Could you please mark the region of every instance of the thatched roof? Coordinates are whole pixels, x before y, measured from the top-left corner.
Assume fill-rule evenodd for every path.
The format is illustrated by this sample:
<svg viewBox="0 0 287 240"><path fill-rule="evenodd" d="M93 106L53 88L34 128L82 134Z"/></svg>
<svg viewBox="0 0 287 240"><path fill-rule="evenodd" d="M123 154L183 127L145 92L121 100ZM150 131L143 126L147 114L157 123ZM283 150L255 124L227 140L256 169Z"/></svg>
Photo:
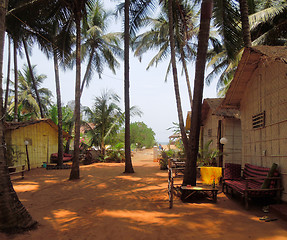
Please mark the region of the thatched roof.
<svg viewBox="0 0 287 240"><path fill-rule="evenodd" d="M214 115L232 118L239 118L240 115L238 110L234 109L224 109L220 107L223 100L223 98L206 98L208 99L204 99L202 106L202 111L201 120L204 121L206 120L209 110L211 110L213 116Z"/></svg>
<svg viewBox="0 0 287 240"><path fill-rule="evenodd" d="M245 91L245 89L253 73L258 66L261 61L278 61L283 62L287 64L287 46L257 46L250 48L245 48L245 49L234 76L233 80L221 105L225 108L235 108L239 109L241 99Z"/></svg>
<svg viewBox="0 0 287 240"><path fill-rule="evenodd" d="M23 122L6 122L4 123L5 127L5 130L15 130L24 127L36 124L43 122L48 124L54 129L57 131L58 131L58 126L50 119L37 119L39 120L34 120ZM71 137L67 132L63 131L63 137L67 138L71 138Z"/></svg>

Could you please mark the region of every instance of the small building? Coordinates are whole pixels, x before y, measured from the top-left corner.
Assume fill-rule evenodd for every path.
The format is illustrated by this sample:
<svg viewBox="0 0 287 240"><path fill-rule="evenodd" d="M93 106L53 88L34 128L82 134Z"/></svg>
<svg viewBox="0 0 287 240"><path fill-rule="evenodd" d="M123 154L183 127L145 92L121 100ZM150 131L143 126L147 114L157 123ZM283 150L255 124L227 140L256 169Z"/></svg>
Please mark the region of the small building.
<svg viewBox="0 0 287 240"><path fill-rule="evenodd" d="M18 165L27 164L27 160L26 145L27 147L30 165L31 168L36 168L42 166L43 162L49 162L51 154L58 152L58 126L50 119L42 119L25 122L5 122L5 137L8 153L8 161L10 161L10 164ZM70 135L63 131L63 138L70 138Z"/></svg>
<svg viewBox="0 0 287 240"><path fill-rule="evenodd" d="M221 98L208 98L204 100L202 105L201 120L201 127L200 148L206 144L211 140L210 149L217 149L223 151L223 155L219 157L218 162L218 166L223 166L225 162L236 163L241 163L241 128L240 115L238 110L232 109L223 109L219 107L223 99ZM220 142L220 139L224 137L229 142L223 146Z"/></svg>
<svg viewBox="0 0 287 240"><path fill-rule="evenodd" d="M237 108L241 114L242 142L242 165L249 163L265 167L271 167L272 163L278 163L283 180L283 185L284 189L283 196L283 200L287 201L287 105L287 46L256 46L258 47L246 48L244 51L233 80L221 105L226 108Z"/></svg>

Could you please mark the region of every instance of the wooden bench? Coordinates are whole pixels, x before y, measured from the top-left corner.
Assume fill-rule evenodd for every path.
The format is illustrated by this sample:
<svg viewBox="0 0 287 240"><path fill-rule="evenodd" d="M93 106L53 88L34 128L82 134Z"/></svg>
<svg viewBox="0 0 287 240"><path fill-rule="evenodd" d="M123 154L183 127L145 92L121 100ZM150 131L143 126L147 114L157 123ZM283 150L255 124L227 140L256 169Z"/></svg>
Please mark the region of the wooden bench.
<svg viewBox="0 0 287 240"><path fill-rule="evenodd" d="M10 177L12 175L18 174L21 174L21 179L24 179L25 165L17 165L19 166L14 166L8 167ZM16 168L16 171L12 171L12 169L13 169Z"/></svg>
<svg viewBox="0 0 287 240"><path fill-rule="evenodd" d="M72 160L73 159L73 155L71 154L63 153L63 162L67 162ZM51 153L50 159L50 163L58 163L58 153L53 153L52 155Z"/></svg>
<svg viewBox="0 0 287 240"><path fill-rule="evenodd" d="M281 185L281 178L278 170L274 170L273 176L267 176L270 172L270 168L261 167L250 164L245 164L242 175L241 172L241 164L226 163L225 165L222 186L222 191L228 193L229 188L232 192L234 191L240 194L244 200L245 204L245 208L248 209L248 201L252 198L276 198L279 202L281 197L281 193L283 189Z"/></svg>

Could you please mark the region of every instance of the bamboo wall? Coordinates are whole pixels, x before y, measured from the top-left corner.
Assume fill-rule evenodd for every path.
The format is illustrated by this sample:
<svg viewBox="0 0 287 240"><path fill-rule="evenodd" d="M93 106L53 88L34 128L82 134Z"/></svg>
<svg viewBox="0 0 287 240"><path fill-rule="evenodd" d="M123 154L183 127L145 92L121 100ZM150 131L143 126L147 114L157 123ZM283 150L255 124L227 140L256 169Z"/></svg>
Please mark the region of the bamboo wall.
<svg viewBox="0 0 287 240"><path fill-rule="evenodd" d="M42 167L43 162L48 162L51 154L57 152L58 146L58 140L57 131L48 124L49 123L41 122L39 123L30 125L13 130L9 130L6 134L6 138L7 146L11 147L18 152L18 162L14 165L26 164L27 155L26 154L26 150L24 142L25 140L29 140L28 151L30 162L30 168Z"/></svg>
<svg viewBox="0 0 287 240"><path fill-rule="evenodd" d="M222 116L212 115L212 111L210 110L207 117L205 122L203 123L202 132L202 144L205 145L208 141L213 140L212 144L210 145L210 149L219 149L218 142L218 124L219 120L222 120L222 124L221 137L226 137L228 140L228 144L224 145L223 152L224 152L223 159L223 167L225 162L232 163L241 163L241 149L242 145L241 144L242 140L241 131L241 123L239 119L231 118L223 118Z"/></svg>
<svg viewBox="0 0 287 240"><path fill-rule="evenodd" d="M244 95L240 104L242 131L242 141L243 145L242 154L242 164L249 163L266 167L271 167L272 163L278 163L283 179L284 191L283 196L283 200L287 201L287 117L287 64L279 61L273 62L266 61L260 63L259 67L254 72L248 84ZM252 124L252 116L262 112L265 111L265 127L253 129Z"/></svg>
<svg viewBox="0 0 287 240"><path fill-rule="evenodd" d="M220 119L218 116L212 115L212 111L210 110L209 109L208 115L205 122L204 122L202 130L203 144L204 146L208 141L212 140L212 142L210 145L210 149L218 149L217 142L217 136L218 120Z"/></svg>
<svg viewBox="0 0 287 240"><path fill-rule="evenodd" d="M242 154L242 144L241 125L241 121L240 119L230 118L224 118L222 121L222 137L224 137L228 139L228 143L223 147L224 156L223 154L223 165L224 167L224 163L236 163L241 164Z"/></svg>

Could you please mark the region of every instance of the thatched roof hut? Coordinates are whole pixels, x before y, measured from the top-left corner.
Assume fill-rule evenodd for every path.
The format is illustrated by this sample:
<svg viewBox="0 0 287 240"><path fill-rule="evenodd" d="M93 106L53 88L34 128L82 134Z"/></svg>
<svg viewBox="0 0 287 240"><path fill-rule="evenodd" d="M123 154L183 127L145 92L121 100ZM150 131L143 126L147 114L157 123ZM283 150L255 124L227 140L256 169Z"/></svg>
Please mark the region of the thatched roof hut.
<svg viewBox="0 0 287 240"><path fill-rule="evenodd" d="M223 156L219 157L218 161L218 165L224 165L224 162L228 162L237 163L241 161L241 136L240 115L238 110L234 109L224 109L220 107L220 105L223 99L221 98L208 98L204 100L202 105L201 120L201 139L200 143L201 147L208 143L212 139L212 143L210 146L211 149L218 149L224 152ZM224 137L228 139L228 143L224 147L220 142L220 138Z"/></svg>
<svg viewBox="0 0 287 240"><path fill-rule="evenodd" d="M249 163L265 167L271 167L273 162L278 164L282 175L285 192L282 199L287 200L287 150L286 146L287 140L287 46L256 46L258 47L246 48L244 51L233 80L222 104L226 108L236 108L240 110L241 116L242 138L242 164Z"/></svg>

